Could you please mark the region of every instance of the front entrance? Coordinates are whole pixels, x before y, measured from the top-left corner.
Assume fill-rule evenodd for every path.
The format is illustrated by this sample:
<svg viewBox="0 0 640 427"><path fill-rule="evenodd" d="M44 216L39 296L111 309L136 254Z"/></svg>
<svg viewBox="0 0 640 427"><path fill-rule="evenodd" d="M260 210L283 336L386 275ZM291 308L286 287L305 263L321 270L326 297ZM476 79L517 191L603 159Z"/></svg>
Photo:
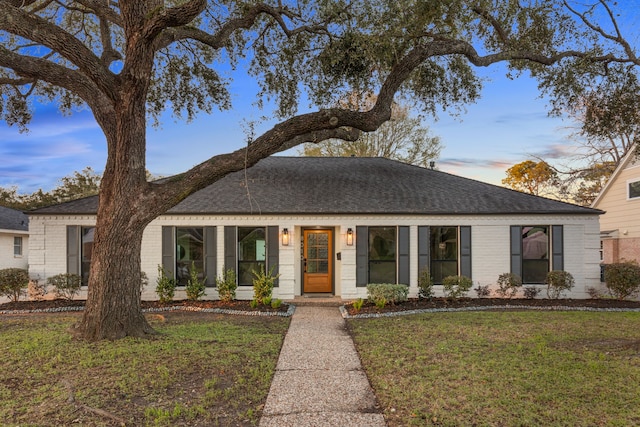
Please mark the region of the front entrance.
<svg viewBox="0 0 640 427"><path fill-rule="evenodd" d="M324 229L309 229L303 231L303 293L328 293L332 292L333 265L333 259L332 230Z"/></svg>

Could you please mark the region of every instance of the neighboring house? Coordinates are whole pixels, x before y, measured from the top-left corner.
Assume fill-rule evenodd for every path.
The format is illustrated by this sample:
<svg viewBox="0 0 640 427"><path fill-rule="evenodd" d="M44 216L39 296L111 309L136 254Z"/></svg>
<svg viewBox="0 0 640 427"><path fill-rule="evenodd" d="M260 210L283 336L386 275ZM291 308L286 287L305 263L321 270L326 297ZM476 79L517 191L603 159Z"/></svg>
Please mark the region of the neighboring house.
<svg viewBox="0 0 640 427"><path fill-rule="evenodd" d="M636 154L636 150L634 146L623 159L591 206L606 212L600 217L601 235L601 260L603 264L615 263L624 260L635 260L640 262L640 159Z"/></svg>
<svg viewBox="0 0 640 427"><path fill-rule="evenodd" d="M17 268L28 269L28 244L29 236L28 217L20 211L0 206L0 269L13 268Z"/></svg>
<svg viewBox="0 0 640 427"><path fill-rule="evenodd" d="M238 299L252 299L252 270L272 269L280 275L273 296L288 300L300 295L329 294L347 299L365 297L367 283L402 283L410 285L410 296L417 296L419 272L428 267L437 285L448 275L470 276L475 284L493 285L501 273L512 272L522 276L526 284L541 285L548 270L565 270L574 275L577 284L570 296L578 298L587 296L586 289L599 284L599 211L535 196L437 171L381 158L348 158L269 157L250 169L232 174L189 197L150 224L144 232L141 257L142 267L151 281L143 295L143 299L157 299L154 292L159 264L182 284L192 262L206 279L209 287L227 269L235 270L238 280ZM89 268L98 198L95 196L30 212L31 249L30 273L44 278L60 273L79 273L86 279ZM216 298L215 290L209 288L207 297ZM182 290L176 297L185 297Z"/></svg>

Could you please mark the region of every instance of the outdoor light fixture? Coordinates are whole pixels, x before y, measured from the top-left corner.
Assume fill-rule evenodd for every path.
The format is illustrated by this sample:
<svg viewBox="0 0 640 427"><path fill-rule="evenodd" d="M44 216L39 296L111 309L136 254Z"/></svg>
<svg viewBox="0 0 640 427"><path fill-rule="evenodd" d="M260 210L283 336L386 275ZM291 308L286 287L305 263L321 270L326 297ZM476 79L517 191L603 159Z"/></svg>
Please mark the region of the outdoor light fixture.
<svg viewBox="0 0 640 427"><path fill-rule="evenodd" d="M282 232L282 245L284 246L288 246L289 244L289 233L287 228L284 228Z"/></svg>
<svg viewBox="0 0 640 427"><path fill-rule="evenodd" d="M346 242L348 246L352 246L353 244L353 229L348 227L346 237Z"/></svg>

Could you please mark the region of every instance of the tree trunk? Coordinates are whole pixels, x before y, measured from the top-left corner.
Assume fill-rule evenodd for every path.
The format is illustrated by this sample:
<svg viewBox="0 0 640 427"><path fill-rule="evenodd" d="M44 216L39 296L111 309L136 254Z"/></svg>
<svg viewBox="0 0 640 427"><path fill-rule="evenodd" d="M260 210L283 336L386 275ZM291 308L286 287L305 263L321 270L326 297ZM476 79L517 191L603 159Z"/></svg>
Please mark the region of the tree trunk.
<svg viewBox="0 0 640 427"><path fill-rule="evenodd" d="M144 226L139 227L125 226L109 220L103 215L97 224L92 259L87 301L83 318L77 329L77 333L84 339L92 341L104 339L118 339L127 336L143 337L154 332L147 322L141 310L140 283L141 285L140 252Z"/></svg>

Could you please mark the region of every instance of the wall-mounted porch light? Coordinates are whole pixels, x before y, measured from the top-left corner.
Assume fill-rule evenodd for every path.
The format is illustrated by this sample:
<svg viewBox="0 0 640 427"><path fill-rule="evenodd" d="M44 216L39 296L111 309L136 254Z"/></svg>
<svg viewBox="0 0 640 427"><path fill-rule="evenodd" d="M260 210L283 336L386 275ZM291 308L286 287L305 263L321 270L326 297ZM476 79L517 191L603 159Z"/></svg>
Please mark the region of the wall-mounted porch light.
<svg viewBox="0 0 640 427"><path fill-rule="evenodd" d="M282 235L282 245L284 246L288 246L289 244L289 232L287 228L283 228Z"/></svg>
<svg viewBox="0 0 640 427"><path fill-rule="evenodd" d="M348 228L347 230L346 239L346 243L348 246L352 246L353 244L353 230L352 228Z"/></svg>

